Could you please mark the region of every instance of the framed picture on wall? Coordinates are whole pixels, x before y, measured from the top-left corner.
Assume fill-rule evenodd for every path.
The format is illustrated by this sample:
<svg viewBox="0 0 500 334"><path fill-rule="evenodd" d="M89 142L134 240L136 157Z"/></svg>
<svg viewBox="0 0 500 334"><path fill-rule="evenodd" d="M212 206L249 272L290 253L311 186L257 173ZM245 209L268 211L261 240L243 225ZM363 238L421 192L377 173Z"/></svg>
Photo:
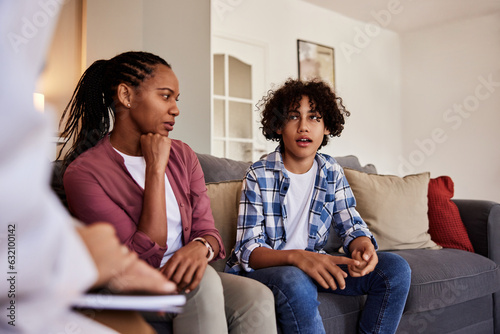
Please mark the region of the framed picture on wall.
<svg viewBox="0 0 500 334"><path fill-rule="evenodd" d="M297 40L298 60L298 77L302 80L309 80L317 78L329 83L334 90L335 87L335 78L334 55L334 48L302 40Z"/></svg>

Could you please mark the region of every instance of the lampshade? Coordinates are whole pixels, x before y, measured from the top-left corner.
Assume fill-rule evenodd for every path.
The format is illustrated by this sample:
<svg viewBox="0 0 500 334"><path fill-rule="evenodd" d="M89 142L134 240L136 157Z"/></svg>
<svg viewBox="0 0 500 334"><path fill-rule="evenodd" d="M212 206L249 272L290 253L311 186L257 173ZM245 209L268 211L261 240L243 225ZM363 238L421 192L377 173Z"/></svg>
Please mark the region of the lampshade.
<svg viewBox="0 0 500 334"><path fill-rule="evenodd" d="M33 93L33 100L34 106L36 110L42 113L44 112L44 94L38 93Z"/></svg>

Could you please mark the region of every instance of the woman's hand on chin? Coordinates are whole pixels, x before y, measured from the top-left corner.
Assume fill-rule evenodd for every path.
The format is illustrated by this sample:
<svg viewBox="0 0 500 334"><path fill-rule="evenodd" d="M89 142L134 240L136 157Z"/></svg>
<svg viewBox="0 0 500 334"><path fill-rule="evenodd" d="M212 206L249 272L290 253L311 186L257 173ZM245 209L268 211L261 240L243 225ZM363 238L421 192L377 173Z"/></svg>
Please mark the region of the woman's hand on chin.
<svg viewBox="0 0 500 334"><path fill-rule="evenodd" d="M163 173L164 173L168 162L170 153L171 145L171 139L166 136L163 136L159 134L148 133L140 136L142 153L146 163L147 168L154 168Z"/></svg>

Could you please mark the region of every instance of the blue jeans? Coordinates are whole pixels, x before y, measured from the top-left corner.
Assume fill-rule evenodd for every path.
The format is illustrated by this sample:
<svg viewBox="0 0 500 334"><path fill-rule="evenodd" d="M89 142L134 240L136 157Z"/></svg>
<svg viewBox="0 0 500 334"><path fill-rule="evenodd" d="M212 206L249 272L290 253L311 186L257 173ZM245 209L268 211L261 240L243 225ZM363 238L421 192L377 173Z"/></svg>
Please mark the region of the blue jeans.
<svg viewBox="0 0 500 334"><path fill-rule="evenodd" d="M258 280L269 287L273 292L275 298L276 314L283 333L289 334L296 333L306 333L317 334L325 332L319 311L318 292L327 292L336 294L353 296L362 295L368 295L359 323L359 333L395 333L403 312L410 285L411 275L410 267L404 259L396 254L380 252L378 255L379 261L374 271L363 277L355 278L348 276L346 280L346 288L342 290L324 289L300 269L293 266L270 267L243 274L249 277ZM343 270L347 272L346 266L340 266Z"/></svg>

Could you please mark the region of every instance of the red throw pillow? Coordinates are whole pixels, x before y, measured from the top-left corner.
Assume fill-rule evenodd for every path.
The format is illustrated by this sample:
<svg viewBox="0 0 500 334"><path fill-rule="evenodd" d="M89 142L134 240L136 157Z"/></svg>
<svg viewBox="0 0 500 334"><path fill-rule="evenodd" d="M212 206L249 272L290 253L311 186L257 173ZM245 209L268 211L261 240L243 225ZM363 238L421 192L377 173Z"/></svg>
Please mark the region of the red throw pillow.
<svg viewBox="0 0 500 334"><path fill-rule="evenodd" d="M460 249L472 252L474 251L464 225L461 219L458 208L455 203L450 201L454 194L454 184L451 178L447 176L442 176L430 180L428 191L428 206L429 232L432 240L443 247Z"/></svg>

